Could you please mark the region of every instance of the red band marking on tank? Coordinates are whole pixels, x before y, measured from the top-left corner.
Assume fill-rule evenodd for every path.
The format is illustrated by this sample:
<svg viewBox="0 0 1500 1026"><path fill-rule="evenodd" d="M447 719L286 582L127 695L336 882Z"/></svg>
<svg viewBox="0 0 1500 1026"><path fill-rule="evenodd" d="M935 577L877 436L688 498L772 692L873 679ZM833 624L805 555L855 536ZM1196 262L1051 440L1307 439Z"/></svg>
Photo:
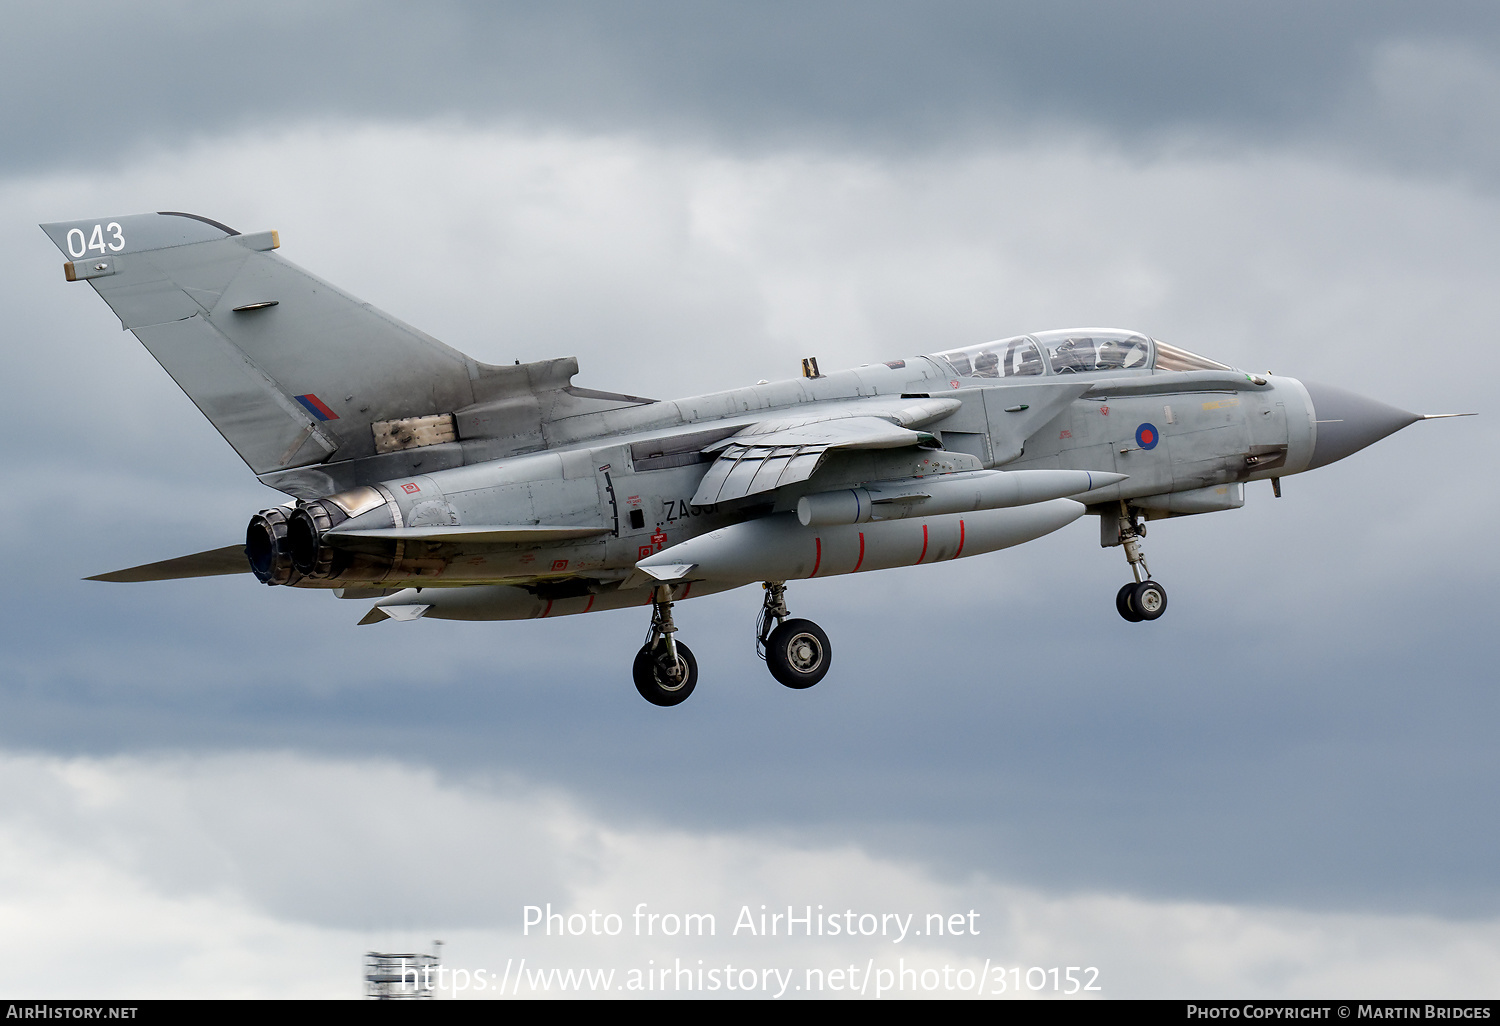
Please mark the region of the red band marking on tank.
<svg viewBox="0 0 1500 1026"><path fill-rule="evenodd" d="M591 610L596 598L597 597L591 593L587 604L582 612L586 613Z"/></svg>
<svg viewBox="0 0 1500 1026"><path fill-rule="evenodd" d="M955 554L952 558L956 559L960 557L965 543L965 524L962 517L959 522L960 530L960 538L958 548Z"/></svg>
<svg viewBox="0 0 1500 1026"><path fill-rule="evenodd" d="M928 547L928 525L924 523L922 527L923 537L923 544L921 552L916 563L919 564L924 560Z"/></svg>
<svg viewBox="0 0 1500 1026"><path fill-rule="evenodd" d="M689 595L693 582L688 582L684 587L682 594L681 593L680 599L686 599Z"/></svg>
<svg viewBox="0 0 1500 1026"><path fill-rule="evenodd" d="M548 599L546 606L541 614L540 618L545 618L549 615L553 605L553 600Z"/></svg>
<svg viewBox="0 0 1500 1026"><path fill-rule="evenodd" d="M819 536L815 541L816 549L815 564L809 576L815 578L821 563L821 540Z"/></svg>
<svg viewBox="0 0 1500 1026"><path fill-rule="evenodd" d="M859 542L859 555L855 566L851 572L858 572L865 556L865 536L863 532L858 532Z"/></svg>

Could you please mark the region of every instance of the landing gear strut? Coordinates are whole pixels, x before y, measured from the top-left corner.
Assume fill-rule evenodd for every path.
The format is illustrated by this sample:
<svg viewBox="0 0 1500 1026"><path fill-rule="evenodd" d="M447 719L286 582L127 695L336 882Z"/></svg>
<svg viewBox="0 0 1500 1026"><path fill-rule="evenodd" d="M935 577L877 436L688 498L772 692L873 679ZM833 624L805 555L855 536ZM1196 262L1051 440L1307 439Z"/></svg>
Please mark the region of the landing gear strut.
<svg viewBox="0 0 1500 1026"><path fill-rule="evenodd" d="M1139 543L1145 532L1144 524L1138 524L1136 516L1122 499L1119 521L1119 536L1135 580L1123 586L1117 594L1116 603L1118 612L1126 621L1137 622L1156 619L1165 612L1167 601L1165 589L1157 582L1152 580Z"/></svg>
<svg viewBox="0 0 1500 1026"><path fill-rule="evenodd" d="M825 632L811 620L791 618L785 602L785 582L764 582L765 597L757 629L757 653L765 660L773 677L787 687L800 690L812 687L824 678L831 666L831 646Z"/></svg>
<svg viewBox="0 0 1500 1026"><path fill-rule="evenodd" d="M649 702L658 706L673 706L685 700L695 688L698 676L696 660L686 645L675 641L676 628L672 618L672 588L666 584L659 584L654 592L652 621L647 640L635 658L632 670L637 691Z"/></svg>

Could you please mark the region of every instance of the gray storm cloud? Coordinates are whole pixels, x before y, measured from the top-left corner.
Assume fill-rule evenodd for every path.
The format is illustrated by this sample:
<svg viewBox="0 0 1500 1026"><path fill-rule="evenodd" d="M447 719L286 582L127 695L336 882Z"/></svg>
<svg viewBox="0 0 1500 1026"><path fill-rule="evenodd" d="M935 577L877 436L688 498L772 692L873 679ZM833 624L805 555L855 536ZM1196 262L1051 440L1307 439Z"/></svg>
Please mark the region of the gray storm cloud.
<svg viewBox="0 0 1500 1026"><path fill-rule="evenodd" d="M984 978L986 997L1034 996L1052 985L1009 968L1082 962L1075 987L1089 982L1100 996L1242 997L1251 991L1310 997L1335 993L1394 998L1412 986L1429 998L1481 995L1500 942L1494 923L1445 921L1425 916L1332 915L1211 903L1161 902L1088 891L1065 895L974 879L953 880L846 845L792 844L742 831L693 832L624 826L517 779L441 782L421 770L377 760L336 761L269 752L214 755L87 759L0 756L0 771L15 786L0 803L0 910L10 934L27 938L9 960L4 982L38 996L128 999L138 997L352 998L362 994L356 960L362 949L430 951L443 938L445 964L465 972L464 991L450 985L440 997L494 998L508 970L507 996L559 996L515 981L526 957L535 973L584 967L624 974L647 965L775 966L793 998L815 972L873 961L894 977L901 966L929 974L926 991L912 978L897 997L958 996L941 988L944 967ZM795 916L897 915L907 930L853 936L761 935L742 926L791 905ZM635 935L637 912L713 917L700 936ZM964 917L965 936L929 936L932 914L945 920L956 911ZM607 936L591 913L617 916L616 936ZM1005 980L984 972L985 965L1006 967Z"/></svg>
<svg viewBox="0 0 1500 1026"><path fill-rule="evenodd" d="M1283 0L1228 6L1173 0L1127 5L1072 0L1044 5L951 0L940 4L823 2L746 5L723 3L431 3L417 16L400 3L222 4L185 11L178 3L38 5L14 9L0 44L0 128L8 142L2 162L13 169L110 166L126 155L251 127L273 129L315 118L418 121L439 119L700 140L738 150L789 147L909 152L980 142L1013 144L1063 128L1098 131L1139 154L1186 145L1316 144L1357 160L1496 182L1493 134L1499 27L1489 6L1472 2L1304 4Z"/></svg>

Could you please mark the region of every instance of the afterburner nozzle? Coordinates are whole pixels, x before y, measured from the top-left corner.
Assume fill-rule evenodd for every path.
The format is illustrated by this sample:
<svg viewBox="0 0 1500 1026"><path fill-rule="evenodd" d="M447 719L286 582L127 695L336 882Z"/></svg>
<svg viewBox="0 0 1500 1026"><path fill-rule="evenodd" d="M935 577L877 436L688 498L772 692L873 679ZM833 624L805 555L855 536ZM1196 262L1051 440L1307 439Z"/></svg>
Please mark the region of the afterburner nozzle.
<svg viewBox="0 0 1500 1026"><path fill-rule="evenodd" d="M323 541L324 533L348 518L336 505L326 500L300 501L290 518L287 530L287 544L293 565L299 573L307 577L317 579L333 576L336 571L337 551Z"/></svg>
<svg viewBox="0 0 1500 1026"><path fill-rule="evenodd" d="M323 498L299 501L288 517L284 547L296 572L311 580L324 580L338 577L358 560L348 551L330 544L327 538L328 532L342 524L361 516L367 518L358 522L375 528L393 526L394 518L386 507L386 497L376 488L363 487ZM385 569L389 568L390 560L375 560Z"/></svg>
<svg viewBox="0 0 1500 1026"><path fill-rule="evenodd" d="M245 551L253 573L262 582L269 585L292 585L303 576L295 569L287 543L288 526L290 510L285 506L260 511L252 518L247 528Z"/></svg>

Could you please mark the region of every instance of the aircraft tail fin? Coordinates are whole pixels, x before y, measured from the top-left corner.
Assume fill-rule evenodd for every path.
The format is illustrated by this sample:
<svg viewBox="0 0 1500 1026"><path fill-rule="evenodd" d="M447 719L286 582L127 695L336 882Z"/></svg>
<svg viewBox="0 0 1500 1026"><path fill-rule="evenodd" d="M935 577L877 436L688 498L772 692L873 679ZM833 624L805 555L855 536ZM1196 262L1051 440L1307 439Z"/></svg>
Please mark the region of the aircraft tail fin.
<svg viewBox="0 0 1500 1026"><path fill-rule="evenodd" d="M265 483L298 494L326 476L304 474L299 488L297 468L359 460L455 441L455 412L505 396L565 387L578 365L572 358L513 366L483 365L286 261L275 251L281 242L276 231L243 234L207 218L177 211L43 224L43 230L69 259L64 269L67 280L88 282ZM411 472L405 464L371 467L360 475L377 479Z"/></svg>

